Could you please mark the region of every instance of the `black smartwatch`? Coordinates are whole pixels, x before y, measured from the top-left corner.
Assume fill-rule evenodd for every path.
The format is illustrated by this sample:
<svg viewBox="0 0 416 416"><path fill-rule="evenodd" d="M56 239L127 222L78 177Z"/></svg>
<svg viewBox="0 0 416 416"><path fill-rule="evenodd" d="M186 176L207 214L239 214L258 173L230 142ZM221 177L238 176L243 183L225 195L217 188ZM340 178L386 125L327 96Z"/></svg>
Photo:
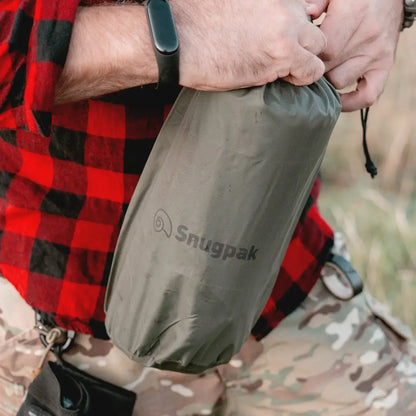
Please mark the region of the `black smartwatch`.
<svg viewBox="0 0 416 416"><path fill-rule="evenodd" d="M179 44L171 8L169 2L165 0L147 0L145 4L147 19L159 70L158 88L163 88L171 86L177 86L179 83Z"/></svg>

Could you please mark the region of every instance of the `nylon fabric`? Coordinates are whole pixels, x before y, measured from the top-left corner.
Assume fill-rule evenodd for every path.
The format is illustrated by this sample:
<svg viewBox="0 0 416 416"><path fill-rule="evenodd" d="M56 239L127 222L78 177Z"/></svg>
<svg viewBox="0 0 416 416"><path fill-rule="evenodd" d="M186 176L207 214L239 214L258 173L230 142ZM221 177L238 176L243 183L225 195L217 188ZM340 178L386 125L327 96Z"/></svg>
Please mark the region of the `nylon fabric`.
<svg viewBox="0 0 416 416"><path fill-rule="evenodd" d="M240 349L260 315L270 295L293 232L317 175L331 133L340 112L339 96L325 79L310 86L298 88L281 80L263 87L236 91L215 93L183 89L161 130L128 208L115 251L106 297L106 328L114 343L131 358L148 365L164 369L195 373L228 361Z"/></svg>

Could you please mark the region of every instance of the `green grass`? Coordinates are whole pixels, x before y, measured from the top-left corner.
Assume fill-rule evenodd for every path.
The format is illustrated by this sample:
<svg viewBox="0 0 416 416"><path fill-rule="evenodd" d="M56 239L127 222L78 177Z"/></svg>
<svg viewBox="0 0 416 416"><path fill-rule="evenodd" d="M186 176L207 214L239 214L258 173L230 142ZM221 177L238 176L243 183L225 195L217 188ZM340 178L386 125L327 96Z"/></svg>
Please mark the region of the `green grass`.
<svg viewBox="0 0 416 416"><path fill-rule="evenodd" d="M401 199L394 194L384 194L365 185L356 185L351 188L342 189L337 186L329 186L322 191L321 204L321 209L324 215L335 229L343 232L348 242L352 257L354 266L365 280L366 289L380 300L386 303L395 315L400 317L413 328L416 328L416 261L416 215L413 202Z"/></svg>

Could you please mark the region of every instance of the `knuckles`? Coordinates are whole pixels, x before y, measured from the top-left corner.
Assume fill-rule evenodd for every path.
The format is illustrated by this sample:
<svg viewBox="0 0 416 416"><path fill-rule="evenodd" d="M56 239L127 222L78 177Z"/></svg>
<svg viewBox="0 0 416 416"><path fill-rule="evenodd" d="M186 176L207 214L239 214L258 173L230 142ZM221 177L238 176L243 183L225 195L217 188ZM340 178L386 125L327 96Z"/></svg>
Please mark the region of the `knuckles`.
<svg viewBox="0 0 416 416"><path fill-rule="evenodd" d="M341 90L349 86L347 81L346 78L343 73L335 73L332 70L325 74L325 75L328 80L336 89Z"/></svg>
<svg viewBox="0 0 416 416"><path fill-rule="evenodd" d="M363 107L369 107L373 105L377 100L380 94L373 88L368 88L362 96L362 101Z"/></svg>
<svg viewBox="0 0 416 416"><path fill-rule="evenodd" d="M314 59L310 59L308 64L300 67L296 70L292 72L292 84L299 86L309 85L315 82L319 79L324 75L325 67L323 63L318 59Z"/></svg>

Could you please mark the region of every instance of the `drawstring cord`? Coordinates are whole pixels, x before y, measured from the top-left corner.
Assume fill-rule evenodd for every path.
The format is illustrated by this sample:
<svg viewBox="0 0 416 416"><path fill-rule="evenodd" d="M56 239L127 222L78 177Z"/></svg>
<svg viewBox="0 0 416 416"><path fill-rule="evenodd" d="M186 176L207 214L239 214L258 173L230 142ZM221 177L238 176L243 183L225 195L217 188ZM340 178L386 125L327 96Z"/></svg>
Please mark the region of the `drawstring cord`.
<svg viewBox="0 0 416 416"><path fill-rule="evenodd" d="M367 131L367 125L369 110L368 106L365 110L363 109L360 110L361 122L363 133L363 148L366 160L365 166L367 171L371 176L373 179L377 174L377 168L373 161L371 159L368 148L367 141L366 133Z"/></svg>
<svg viewBox="0 0 416 416"><path fill-rule="evenodd" d="M54 328L47 330L41 327L36 327L40 334L45 335L46 346L45 350L41 357L40 361L38 365L32 372L33 379L40 373L42 368L46 361L47 357L49 353L56 344L63 343L66 339L66 335L65 331L60 328Z"/></svg>
<svg viewBox="0 0 416 416"><path fill-rule="evenodd" d="M39 374L47 359L50 351L54 354L55 358L58 363L62 363L61 355L65 352L70 349L73 344L76 334L73 330L66 330L56 326L52 326L47 323L43 323L46 321L41 312L37 311L35 314L35 329L38 331L40 339L45 348L40 360L39 365L31 372L34 378Z"/></svg>

